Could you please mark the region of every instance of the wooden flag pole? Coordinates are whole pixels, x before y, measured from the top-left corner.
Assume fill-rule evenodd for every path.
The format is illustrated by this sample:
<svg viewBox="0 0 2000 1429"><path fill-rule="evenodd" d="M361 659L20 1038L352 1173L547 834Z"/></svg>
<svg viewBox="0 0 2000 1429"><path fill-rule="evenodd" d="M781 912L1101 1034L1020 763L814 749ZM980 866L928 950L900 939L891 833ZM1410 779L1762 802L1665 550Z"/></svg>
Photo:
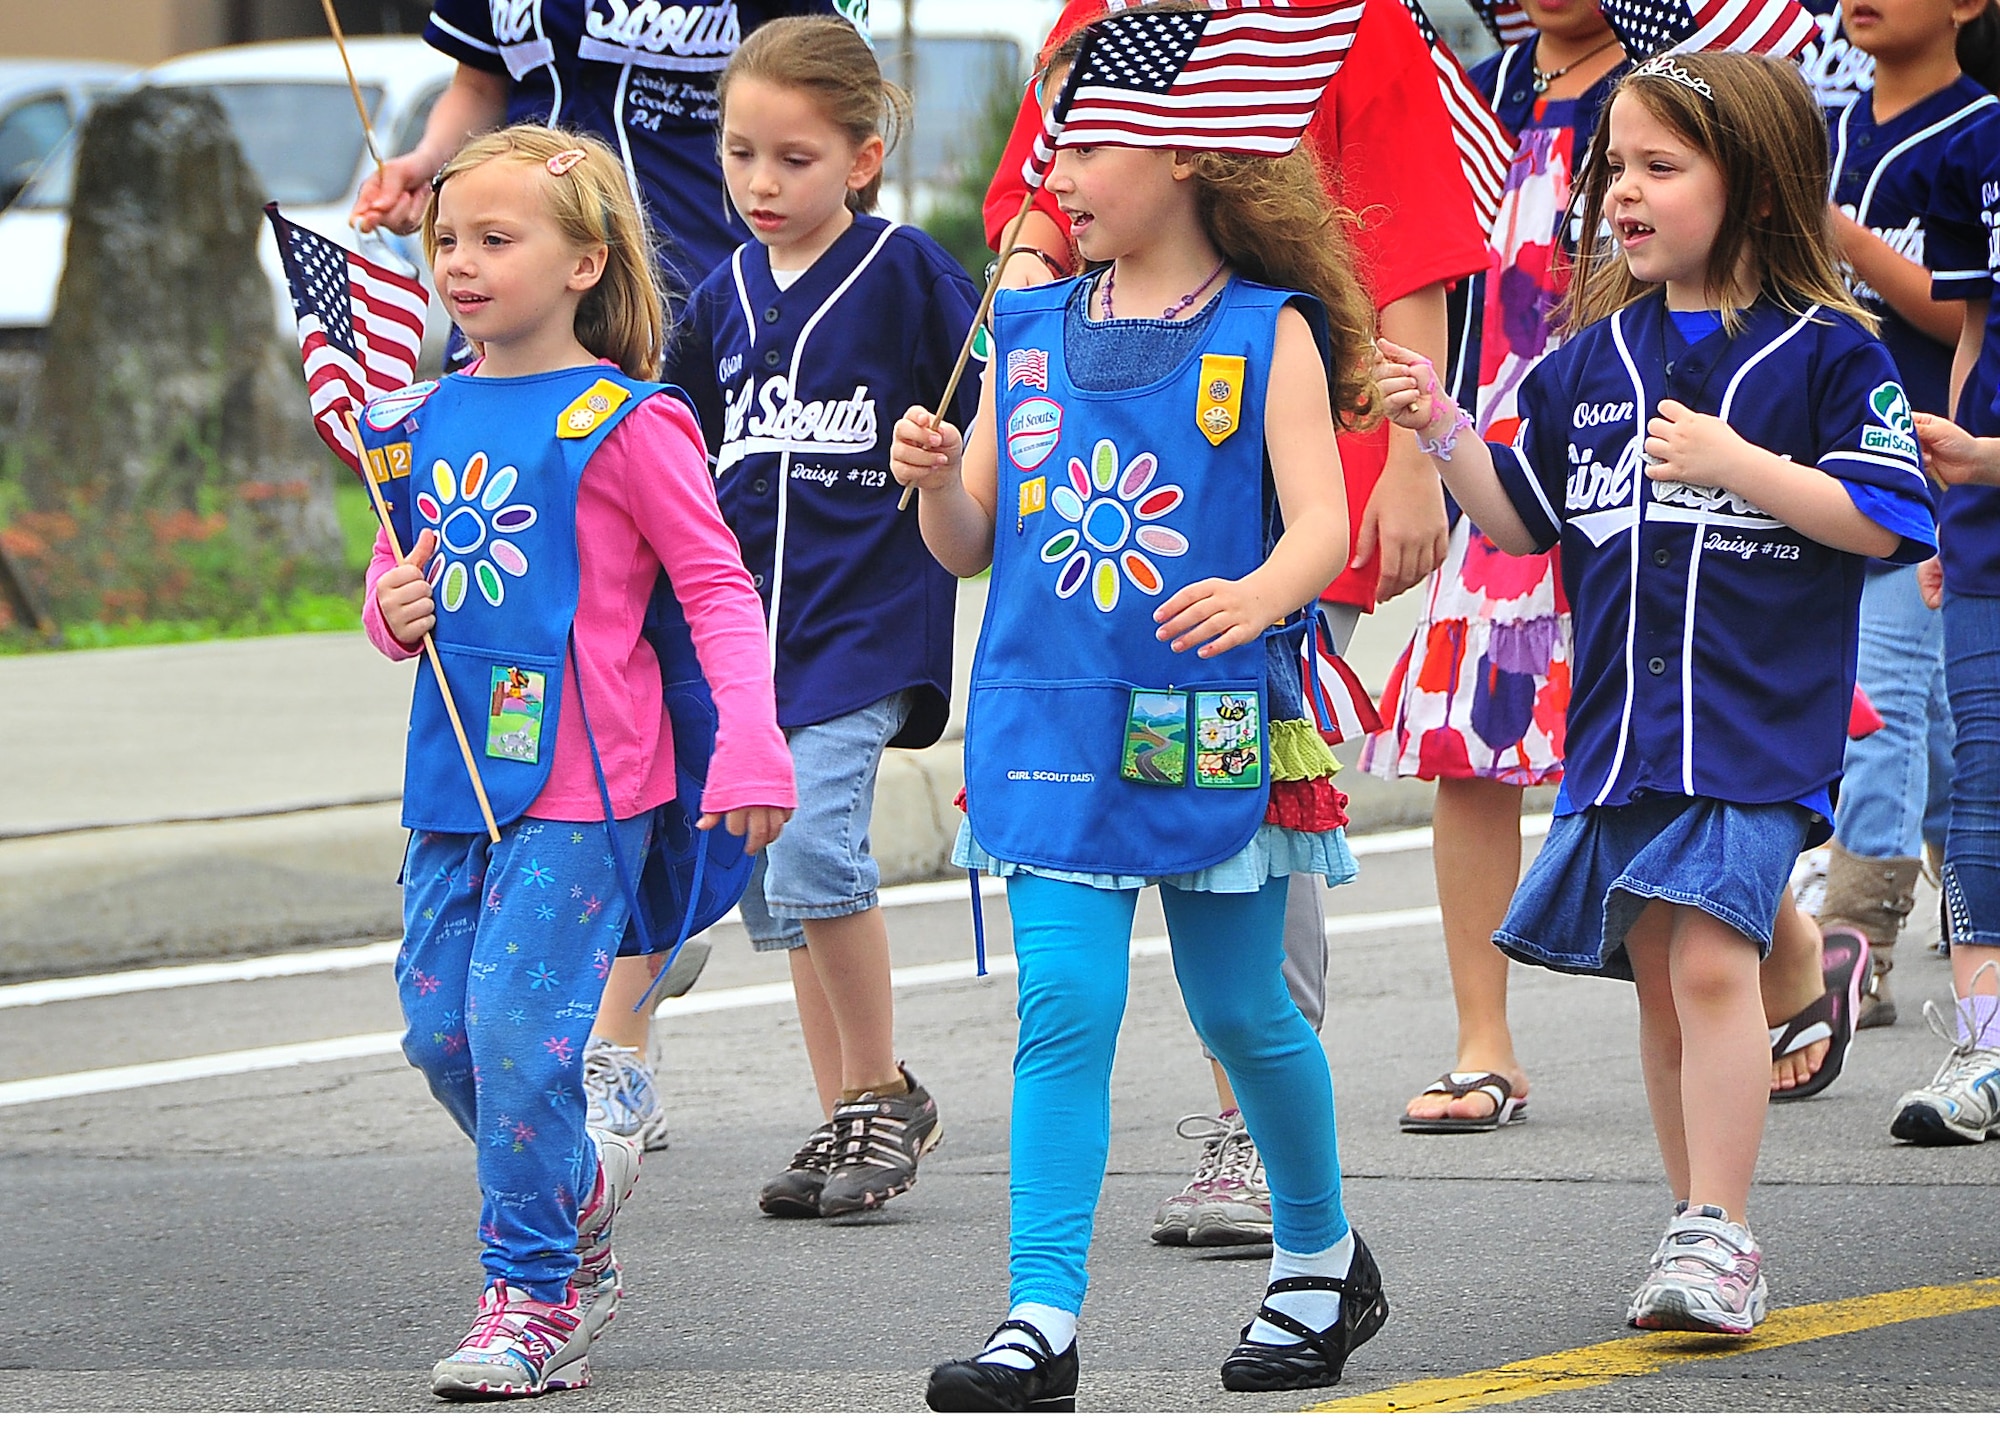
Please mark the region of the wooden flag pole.
<svg viewBox="0 0 2000 1429"><path fill-rule="evenodd" d="M421 642L429 660L491 841L498 845L501 837L467 736L432 635L426 632ZM343 414L362 464L362 473L378 518L396 560L400 564L406 560L377 480L373 453L363 444L356 417L350 406Z"/></svg>
<svg viewBox="0 0 2000 1429"><path fill-rule="evenodd" d="M1011 254L1038 190L1031 187L1025 193L1019 210L1003 234L997 263L987 285L973 323L964 341L945 390L933 415L933 430L937 430L950 406L968 364L978 334L988 321L1001 282L1007 259ZM908 507L916 487L905 487L897 505L900 512Z"/></svg>
<svg viewBox="0 0 2000 1429"><path fill-rule="evenodd" d="M364 141L376 168L378 180L384 172L384 160L376 146L372 130L372 123L350 60L343 29L338 19L332 0L320 0L331 33L336 42L357 111L360 117Z"/></svg>

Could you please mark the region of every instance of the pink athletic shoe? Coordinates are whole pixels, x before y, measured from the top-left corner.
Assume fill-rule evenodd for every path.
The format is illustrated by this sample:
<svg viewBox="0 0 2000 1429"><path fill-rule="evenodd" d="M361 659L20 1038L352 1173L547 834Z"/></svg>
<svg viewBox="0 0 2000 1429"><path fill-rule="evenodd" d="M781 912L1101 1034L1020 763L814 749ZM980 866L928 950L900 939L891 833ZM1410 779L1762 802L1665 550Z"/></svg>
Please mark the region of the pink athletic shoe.
<svg viewBox="0 0 2000 1429"><path fill-rule="evenodd" d="M1747 1228L1731 1222L1719 1207L1690 1206L1670 1222L1645 1281L1635 1294L1627 1323L1636 1328L1747 1335L1766 1317L1767 1288L1761 1269L1761 1253Z"/></svg>
<svg viewBox="0 0 2000 1429"><path fill-rule="evenodd" d="M477 1399L531 1396L587 1386L589 1336L583 1325L577 1294L571 1289L563 1305L536 1301L525 1291L497 1280L482 1294L473 1327L455 1351L433 1368L431 1392L445 1399Z"/></svg>

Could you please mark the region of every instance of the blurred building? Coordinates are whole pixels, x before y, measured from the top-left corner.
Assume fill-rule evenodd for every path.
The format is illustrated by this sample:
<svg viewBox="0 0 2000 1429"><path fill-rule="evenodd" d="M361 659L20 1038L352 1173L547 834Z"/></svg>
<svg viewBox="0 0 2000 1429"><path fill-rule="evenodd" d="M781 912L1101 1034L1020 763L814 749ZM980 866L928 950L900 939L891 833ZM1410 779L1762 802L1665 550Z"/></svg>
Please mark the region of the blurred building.
<svg viewBox="0 0 2000 1429"><path fill-rule="evenodd" d="M62 0L58 3L30 4L12 0L0 7L0 57L72 57L105 59L147 65L180 53L234 43L325 35L326 25L320 0ZM419 33L429 8L428 0L335 0L344 30L351 34Z"/></svg>

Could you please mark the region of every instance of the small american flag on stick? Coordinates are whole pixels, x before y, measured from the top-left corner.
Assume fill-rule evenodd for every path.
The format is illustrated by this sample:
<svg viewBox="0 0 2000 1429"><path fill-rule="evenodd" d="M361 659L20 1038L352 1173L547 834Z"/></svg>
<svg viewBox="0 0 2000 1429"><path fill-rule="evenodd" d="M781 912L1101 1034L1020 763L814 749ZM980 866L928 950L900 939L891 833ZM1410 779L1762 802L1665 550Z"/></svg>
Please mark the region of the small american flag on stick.
<svg viewBox="0 0 2000 1429"><path fill-rule="evenodd" d="M1729 50L1795 59L1818 34L1817 19L1794 0L1602 0L1603 15L1634 64L1659 54Z"/></svg>
<svg viewBox="0 0 2000 1429"><path fill-rule="evenodd" d="M1517 139L1497 117L1416 0L1402 0L1429 47L1441 95L1451 121L1454 140L1482 230L1490 232L1498 214Z"/></svg>
<svg viewBox="0 0 2000 1429"><path fill-rule="evenodd" d="M1471 0L1470 7L1476 17L1504 48L1534 37L1537 33L1525 10L1516 0Z"/></svg>
<svg viewBox="0 0 2000 1429"><path fill-rule="evenodd" d="M417 280L402 276L282 217L275 202L264 209L275 231L296 314L310 406L317 434L343 461L359 474L362 463L345 417L375 398L412 384L423 343L429 295Z"/></svg>
<svg viewBox="0 0 2000 1429"><path fill-rule="evenodd" d="M1022 173L1031 191L1040 188L1058 148L1094 145L1205 151L1272 157L1286 155L1299 144L1326 87L1346 57L1364 10L1361 0L1212 0L1207 10L1122 12L1095 23L1058 99L1045 113L1043 131Z"/></svg>

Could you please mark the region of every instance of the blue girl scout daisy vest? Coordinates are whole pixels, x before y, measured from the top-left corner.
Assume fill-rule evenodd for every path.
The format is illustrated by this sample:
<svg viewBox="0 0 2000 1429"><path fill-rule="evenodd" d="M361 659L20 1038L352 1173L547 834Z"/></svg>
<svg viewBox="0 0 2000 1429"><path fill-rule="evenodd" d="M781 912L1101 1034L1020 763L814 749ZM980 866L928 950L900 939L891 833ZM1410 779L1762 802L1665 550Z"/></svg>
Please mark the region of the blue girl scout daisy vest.
<svg viewBox="0 0 2000 1429"><path fill-rule="evenodd" d="M1156 877L1205 869L1239 852L1253 840L1267 810L1270 778L1266 642L1254 640L1206 661L1157 638L1153 612L1171 593L1200 578L1241 578L1263 563L1274 502L1265 463L1264 404L1279 315L1287 304L1300 303L1318 327L1324 320L1311 298L1232 278L1199 348L1171 373L1149 385L1111 392L1085 392L1071 382L1064 360L1064 316L1078 281L998 294L992 322L999 419L999 483L990 596L972 674L966 744L967 813L978 844L1000 860L1052 870Z"/></svg>
<svg viewBox="0 0 2000 1429"><path fill-rule="evenodd" d="M425 527L438 532L438 550L425 572L436 601L435 641L498 825L520 818L549 778L564 689L565 660L579 592L575 506L582 471L605 437L646 398L665 389L601 365L511 378L452 376L406 388L368 404L360 424L364 444L372 453L398 539L406 553ZM427 661L418 666L407 743L403 824L434 832L477 833L485 828L433 671Z"/></svg>

